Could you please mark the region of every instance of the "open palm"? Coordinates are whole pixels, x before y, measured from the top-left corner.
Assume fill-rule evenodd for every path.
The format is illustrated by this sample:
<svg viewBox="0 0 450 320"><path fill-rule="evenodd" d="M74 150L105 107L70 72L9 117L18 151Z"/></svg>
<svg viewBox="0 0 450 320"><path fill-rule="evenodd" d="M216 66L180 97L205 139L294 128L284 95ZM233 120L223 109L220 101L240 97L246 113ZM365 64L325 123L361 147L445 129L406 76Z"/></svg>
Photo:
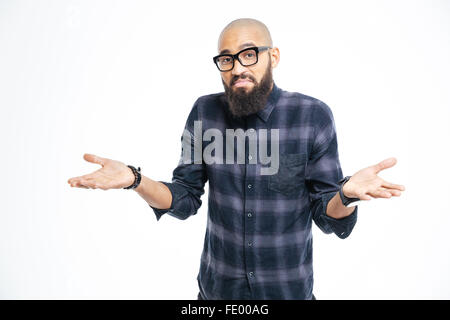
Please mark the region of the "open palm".
<svg viewBox="0 0 450 320"><path fill-rule="evenodd" d="M401 196L401 191L405 191L405 186L388 182L379 177L378 173L383 170L390 168L396 164L396 159L392 157L373 165L360 170L353 175L348 182L344 184L343 192L347 197L356 198L363 200L369 200L372 198L389 198L392 196Z"/></svg>
<svg viewBox="0 0 450 320"><path fill-rule="evenodd" d="M89 174L77 177L69 178L68 183L73 187L98 189L97 188L104 190L113 189L120 189L131 185L134 181L135 177L131 169L122 162L101 157L91 154L84 154L83 158L89 162L101 165L101 168Z"/></svg>

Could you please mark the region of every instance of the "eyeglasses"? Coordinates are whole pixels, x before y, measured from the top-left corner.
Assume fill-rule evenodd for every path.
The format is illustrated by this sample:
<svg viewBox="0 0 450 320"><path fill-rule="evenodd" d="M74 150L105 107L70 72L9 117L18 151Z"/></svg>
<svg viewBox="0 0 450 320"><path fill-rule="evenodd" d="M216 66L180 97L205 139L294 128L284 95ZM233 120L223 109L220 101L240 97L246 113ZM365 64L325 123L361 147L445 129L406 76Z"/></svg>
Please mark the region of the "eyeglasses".
<svg viewBox="0 0 450 320"><path fill-rule="evenodd" d="M240 62L242 66L250 66L256 64L258 61L258 53L273 48L269 46L260 46L258 47L254 47L246 48L233 55L234 54L224 54L213 57L213 60L220 72L231 71L234 67L234 63L236 59Z"/></svg>

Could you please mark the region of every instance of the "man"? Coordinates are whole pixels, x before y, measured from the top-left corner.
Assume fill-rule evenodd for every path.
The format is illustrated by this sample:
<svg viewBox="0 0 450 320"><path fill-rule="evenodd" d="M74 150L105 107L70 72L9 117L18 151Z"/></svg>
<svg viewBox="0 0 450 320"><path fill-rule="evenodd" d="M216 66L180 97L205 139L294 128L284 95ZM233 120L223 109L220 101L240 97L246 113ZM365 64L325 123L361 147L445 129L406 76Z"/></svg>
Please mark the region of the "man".
<svg viewBox="0 0 450 320"><path fill-rule="evenodd" d="M390 158L363 169L343 179L338 153L336 130L331 109L320 100L298 93L285 91L277 87L272 78L272 69L276 67L280 59L279 49L273 46L269 30L262 22L252 19L238 19L227 25L219 36L218 53L214 60L222 78L225 92L202 96L194 104L184 127L182 158L173 172L172 182L154 181L140 174L138 170L121 162L88 154L84 155L85 160L102 165L102 169L90 174L69 179L69 184L76 187L108 189L115 188L133 188L153 209L158 220L166 213L181 220L195 214L200 206L205 184L209 179L208 219L198 279L199 299L313 299L312 236L312 220L325 233L334 233L341 238L348 238L357 220L357 201L400 196L403 186L387 182L376 175L381 171L396 164L396 158ZM240 144L233 145L238 132L246 134ZM254 153L256 139L260 150L259 157ZM268 144L271 148L270 158L264 155ZM205 141L211 141L213 136L215 145L211 148ZM244 161L235 163L235 154ZM230 140L221 134L234 134ZM271 131L270 137L258 133ZM225 148L227 152L225 161L223 153Z"/></svg>

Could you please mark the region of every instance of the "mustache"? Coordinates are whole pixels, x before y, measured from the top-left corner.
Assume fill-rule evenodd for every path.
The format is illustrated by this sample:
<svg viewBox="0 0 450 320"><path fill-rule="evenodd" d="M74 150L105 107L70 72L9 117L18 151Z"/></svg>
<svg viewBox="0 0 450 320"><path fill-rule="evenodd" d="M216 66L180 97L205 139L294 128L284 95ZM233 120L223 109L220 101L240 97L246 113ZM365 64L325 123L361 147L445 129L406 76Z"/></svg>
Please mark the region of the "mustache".
<svg viewBox="0 0 450 320"><path fill-rule="evenodd" d="M256 83L256 79L253 76L249 75L242 74L237 76L238 75L233 76L233 77L230 82L230 86L231 86L237 81L240 79L246 79L252 81L254 83Z"/></svg>

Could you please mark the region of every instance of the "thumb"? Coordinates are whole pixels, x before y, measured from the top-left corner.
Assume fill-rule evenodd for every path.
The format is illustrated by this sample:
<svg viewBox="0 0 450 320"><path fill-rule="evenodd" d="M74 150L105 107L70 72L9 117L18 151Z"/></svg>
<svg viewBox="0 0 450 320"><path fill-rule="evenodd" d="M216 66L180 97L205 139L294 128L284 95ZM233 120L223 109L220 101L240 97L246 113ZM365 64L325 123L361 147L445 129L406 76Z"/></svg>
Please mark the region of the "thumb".
<svg viewBox="0 0 450 320"><path fill-rule="evenodd" d="M393 156L382 161L375 165L375 167L376 173L380 172L380 171L391 167L395 165L397 161Z"/></svg>
<svg viewBox="0 0 450 320"><path fill-rule="evenodd" d="M105 159L100 157L93 154L89 154L87 153L82 157L87 161L93 163L100 164L98 165L104 166L105 163Z"/></svg>

